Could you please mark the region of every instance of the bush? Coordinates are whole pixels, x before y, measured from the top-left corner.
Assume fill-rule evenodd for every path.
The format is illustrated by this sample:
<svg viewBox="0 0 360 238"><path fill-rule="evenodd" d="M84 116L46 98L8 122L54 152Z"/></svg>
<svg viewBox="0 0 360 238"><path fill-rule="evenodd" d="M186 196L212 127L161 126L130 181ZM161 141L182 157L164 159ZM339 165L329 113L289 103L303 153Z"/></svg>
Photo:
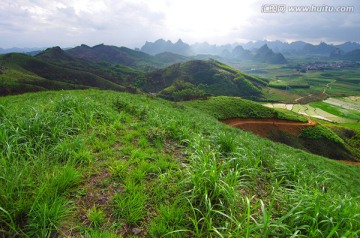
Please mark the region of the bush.
<svg viewBox="0 0 360 238"><path fill-rule="evenodd" d="M303 138L316 140L323 139L327 139L336 143L339 143L344 144L344 142L342 139L329 129L323 126L319 125L316 126L307 128L301 131L300 136L301 137Z"/></svg>

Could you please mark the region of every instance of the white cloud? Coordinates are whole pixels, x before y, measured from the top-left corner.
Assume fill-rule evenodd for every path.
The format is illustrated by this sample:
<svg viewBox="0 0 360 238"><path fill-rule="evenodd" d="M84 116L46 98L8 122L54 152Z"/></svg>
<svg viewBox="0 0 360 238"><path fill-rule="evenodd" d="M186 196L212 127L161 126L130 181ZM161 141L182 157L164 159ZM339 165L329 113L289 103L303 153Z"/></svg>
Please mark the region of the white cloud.
<svg viewBox="0 0 360 238"><path fill-rule="evenodd" d="M0 47L25 46L73 46L83 43L91 45L101 43L119 45L125 45L130 47L141 46L146 40L153 41L159 38L169 39L174 41L180 38L191 43L198 41L207 41L211 43L231 43L237 41L264 39L279 39L308 40L317 41L325 39L329 41L360 41L360 37L357 33L360 29L359 15L360 9L360 0L345 0L340 2L333 0L305 0L301 1L289 0L254 0L250 1L230 0L217 1L213 0L72 0L1 0L0 5ZM334 5L355 6L355 13L299 13L267 14L261 13L261 5L275 3L291 5Z"/></svg>

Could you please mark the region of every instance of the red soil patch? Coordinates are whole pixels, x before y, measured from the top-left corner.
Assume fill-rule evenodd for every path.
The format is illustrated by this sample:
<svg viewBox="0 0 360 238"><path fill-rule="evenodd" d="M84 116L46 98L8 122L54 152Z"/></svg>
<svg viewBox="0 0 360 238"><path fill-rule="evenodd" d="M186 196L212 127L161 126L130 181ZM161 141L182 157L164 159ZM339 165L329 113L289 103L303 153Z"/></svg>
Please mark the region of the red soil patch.
<svg viewBox="0 0 360 238"><path fill-rule="evenodd" d="M349 161L343 160L337 160L340 162L351 165L356 165L360 167L360 162Z"/></svg>
<svg viewBox="0 0 360 238"><path fill-rule="evenodd" d="M308 127L312 127L318 124L314 121L310 120L307 122L302 122L286 120L276 119L269 119L249 118L245 119L239 118L232 118L228 119L222 120L222 122L230 126L238 128L247 131L251 131L256 134L263 137L269 137L273 132L277 132L281 131L291 135L298 136L303 129Z"/></svg>

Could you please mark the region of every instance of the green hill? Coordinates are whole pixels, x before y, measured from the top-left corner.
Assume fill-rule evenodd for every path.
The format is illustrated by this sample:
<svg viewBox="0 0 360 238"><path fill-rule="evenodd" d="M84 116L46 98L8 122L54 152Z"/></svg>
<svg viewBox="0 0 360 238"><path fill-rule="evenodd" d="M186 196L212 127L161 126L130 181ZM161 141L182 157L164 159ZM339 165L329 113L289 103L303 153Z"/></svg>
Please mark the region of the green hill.
<svg viewBox="0 0 360 238"><path fill-rule="evenodd" d="M165 53L154 56L149 55L143 52L134 50L124 47L109 46L107 45L101 44L96 46L92 47L85 45L78 46L74 48L66 50L68 54L74 57L86 60L92 62L103 62L111 64L118 64L135 68L147 71L149 71L167 66L174 63L186 61L186 57L185 57L171 53Z"/></svg>
<svg viewBox="0 0 360 238"><path fill-rule="evenodd" d="M107 63L105 62L94 62L71 56L70 54L64 51L59 47L55 47L44 50L35 57L47 62L63 67L91 73L101 77L114 83L119 84L123 86L131 86L130 83L132 79L142 73L142 72L133 68L124 65Z"/></svg>
<svg viewBox="0 0 360 238"><path fill-rule="evenodd" d="M222 124L212 115L189 106L184 106L154 97L109 91L84 90L34 93L0 98L0 204L0 237L127 237L136 236L151 237L355 237L360 236L359 167L347 165L267 140Z"/></svg>
<svg viewBox="0 0 360 238"><path fill-rule="evenodd" d="M0 56L0 64L4 69L0 75L0 94L5 95L22 93L30 91L54 90L67 89L82 89L92 87L104 89L110 89L120 91L124 91L125 87L121 86L102 77L86 71L68 68L50 63L34 57L23 54L13 53Z"/></svg>
<svg viewBox="0 0 360 238"><path fill-rule="evenodd" d="M347 143L326 126L319 124L315 126L304 127L300 126L285 130L276 125L265 125L260 122L255 129L252 127L246 129L255 133L261 131L261 135L273 141L278 142L319 155L336 160L359 161L360 156L353 152L351 143ZM243 99L230 97L213 97L206 100L194 100L187 102L181 102L184 104L193 107L210 115L220 120L237 118L248 119L278 119L290 121L304 122L308 122L308 119L301 115L287 110L269 108L255 102Z"/></svg>
<svg viewBox="0 0 360 238"><path fill-rule="evenodd" d="M259 78L245 74L224 64L214 60L203 61L199 60L194 60L183 63L171 65L169 67L152 72L145 75L145 79L139 80L142 84L138 86L142 88L146 91L160 93L163 97L175 100L179 100L186 99L187 93L189 94L198 92L200 97L204 95L216 95L241 96L251 98L261 97L261 88L267 84L267 82ZM195 94L193 98L197 98Z"/></svg>

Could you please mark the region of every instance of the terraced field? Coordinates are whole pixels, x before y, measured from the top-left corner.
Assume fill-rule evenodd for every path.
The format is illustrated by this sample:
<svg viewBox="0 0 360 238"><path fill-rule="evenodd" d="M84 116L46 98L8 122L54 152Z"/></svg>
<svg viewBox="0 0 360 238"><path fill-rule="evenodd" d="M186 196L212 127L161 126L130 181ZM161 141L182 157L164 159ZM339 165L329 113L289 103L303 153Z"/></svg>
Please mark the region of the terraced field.
<svg viewBox="0 0 360 238"><path fill-rule="evenodd" d="M356 96L349 96L351 97L335 98L330 98L321 102L315 102L308 104L303 105L299 104L272 103L268 103L263 105L272 108L278 108L290 110L297 113L316 118L327 121L339 123L344 123L355 124L359 122L360 118L360 97Z"/></svg>

